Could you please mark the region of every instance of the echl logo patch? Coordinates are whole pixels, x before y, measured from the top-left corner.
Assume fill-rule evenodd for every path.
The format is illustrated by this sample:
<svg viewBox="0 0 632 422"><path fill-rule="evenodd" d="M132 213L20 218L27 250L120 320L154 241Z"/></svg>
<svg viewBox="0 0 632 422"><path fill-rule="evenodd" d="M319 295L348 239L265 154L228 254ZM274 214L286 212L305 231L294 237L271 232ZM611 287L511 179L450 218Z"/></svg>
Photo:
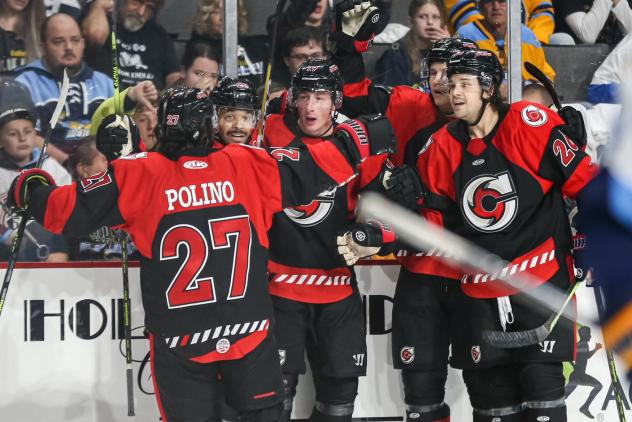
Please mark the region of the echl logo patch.
<svg viewBox="0 0 632 422"><path fill-rule="evenodd" d="M221 354L227 353L231 346L230 341L225 338L221 338L223 339L218 340L216 344L216 351Z"/></svg>
<svg viewBox="0 0 632 422"><path fill-rule="evenodd" d="M404 346L400 351L400 358L403 364L410 364L415 358L415 347L413 346Z"/></svg>
<svg viewBox="0 0 632 422"><path fill-rule="evenodd" d="M535 127L539 127L545 124L548 120L548 116L546 112L537 107L533 105L529 105L522 110L521 115L523 120L528 126Z"/></svg>
<svg viewBox="0 0 632 422"><path fill-rule="evenodd" d="M112 182L112 180L107 170L80 180L80 183L85 193L103 186L105 186Z"/></svg>
<svg viewBox="0 0 632 422"><path fill-rule="evenodd" d="M474 363L479 363L480 361L482 356L480 346L478 345L474 345L476 346L472 346L471 351L471 356Z"/></svg>
<svg viewBox="0 0 632 422"><path fill-rule="evenodd" d="M461 203L462 212L471 226L480 231L488 233L497 232L507 227L514 219L518 212L518 195L508 171L497 174L479 176L469 181L464 190Z"/></svg>
<svg viewBox="0 0 632 422"><path fill-rule="evenodd" d="M291 208L284 209L284 213L295 223L301 226L308 227L316 225L328 217L332 210L334 205L334 199L336 191L336 187L333 190L325 192L318 196L316 200L311 201L309 204Z"/></svg>

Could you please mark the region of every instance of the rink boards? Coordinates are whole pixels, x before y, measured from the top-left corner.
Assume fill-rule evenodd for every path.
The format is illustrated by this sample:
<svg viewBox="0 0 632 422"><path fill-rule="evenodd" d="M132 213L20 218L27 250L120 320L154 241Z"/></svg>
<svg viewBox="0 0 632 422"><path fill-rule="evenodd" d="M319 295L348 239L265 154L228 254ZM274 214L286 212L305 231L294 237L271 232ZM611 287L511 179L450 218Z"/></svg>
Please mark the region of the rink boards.
<svg viewBox="0 0 632 422"><path fill-rule="evenodd" d="M136 417L127 417L125 381L125 363L122 351L121 269L114 264L98 264L101 266L19 268L14 273L6 304L0 319L0 334L2 341L0 356L0 421L38 422L43 420L62 422L158 421L159 417L154 398L148 362L148 345L142 334L143 311L140 303L139 268L130 268L133 335ZM402 394L398 373L393 370L390 349L390 336L392 297L399 267L391 264L373 265L359 265L356 270L367 316L368 375L361 380L354 416L367 421L401 421L403 413ZM600 381L602 389L590 405L590 411L597 421L619 422L605 351L601 349L588 360L586 373ZM450 370L446 398L452 409L452 421L471 421L471 410L459 372ZM302 378L293 416L300 419L308 417L314 399L309 374ZM568 398L569 421L587 421L591 419L578 412L593 387L578 386ZM579 290L580 315L595 316L595 302L591 288L583 287ZM589 345L591 351L602 340L601 331L591 324L592 338ZM627 408L630 389L626 380L622 380ZM626 372L619 365L619 376L624 377ZM632 411L627 410L625 415L632 421Z"/></svg>

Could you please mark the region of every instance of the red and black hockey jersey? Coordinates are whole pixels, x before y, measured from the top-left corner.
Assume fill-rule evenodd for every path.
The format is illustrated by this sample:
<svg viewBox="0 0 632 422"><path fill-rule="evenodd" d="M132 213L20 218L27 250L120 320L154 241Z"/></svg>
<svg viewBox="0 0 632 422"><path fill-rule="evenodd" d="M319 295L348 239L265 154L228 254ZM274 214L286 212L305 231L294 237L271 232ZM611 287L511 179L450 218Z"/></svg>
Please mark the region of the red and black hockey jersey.
<svg viewBox="0 0 632 422"><path fill-rule="evenodd" d="M343 107L344 114L353 117L361 114L380 113L385 115L393 126L398 146L398 152L389 156L392 163L397 166L403 164L415 167L419 152L426 143L430 136L446 124L450 120L436 108L431 95L407 86L398 86L391 88L377 87L365 76L364 65L361 55L343 53L335 55L345 79ZM419 252L402 249L396 252L396 259L410 272L433 275L460 280L463 273L446 264L435 251ZM421 214L430 221L442 225L444 218L449 218L447 211L441 215L425 209Z"/></svg>
<svg viewBox="0 0 632 422"><path fill-rule="evenodd" d="M287 208L274 216L273 224L269 233L270 241L270 259L269 264L270 294L298 301L312 303L329 303L338 301L352 294L352 287L355 282L352 268L347 266L337 251L336 236L355 223L355 208L359 191L375 182L385 163L387 157L370 157L360 165L359 176L344 186L339 186L321 194L317 198L295 207ZM284 115L278 114L270 115L266 121L264 145L272 150L273 156L279 148L284 149L300 148L304 145L314 146L323 142L323 138L315 138L304 135L298 127L295 115L290 111Z"/></svg>
<svg viewBox="0 0 632 422"><path fill-rule="evenodd" d="M118 227L130 233L141 255L141 285L146 327L175 351L199 363L241 358L255 348L268 334L272 311L267 285L268 235L274 214L287 207L306 203L320 192L332 190L354 177L354 170L332 141L289 150L276 149L274 159L263 149L242 145L230 145L218 150L193 150L174 162L157 153L141 153L115 160L109 170L69 186L36 189L30 196L32 214L50 231L72 235L86 234L103 225Z"/></svg>
<svg viewBox="0 0 632 422"><path fill-rule="evenodd" d="M570 261L569 254L572 247L570 227L562 195L572 198L595 176L597 168L591 164L590 157L556 127L564 123L556 113L533 103L519 102L501 108L499 121L491 133L483 139L470 139L465 121L455 121L450 123L432 136L419 154L418 165L421 178L429 190L426 203L429 207L440 211L457 206L461 222L444 224L450 229L464 236L474 243L493 252L511 263L501 274L472 274L464 278L462 286L466 294L476 297L495 297L515 294L514 290L502 286L497 280L498 275L527 271L537 276L543 281L552 281L564 288L569 282Z"/></svg>

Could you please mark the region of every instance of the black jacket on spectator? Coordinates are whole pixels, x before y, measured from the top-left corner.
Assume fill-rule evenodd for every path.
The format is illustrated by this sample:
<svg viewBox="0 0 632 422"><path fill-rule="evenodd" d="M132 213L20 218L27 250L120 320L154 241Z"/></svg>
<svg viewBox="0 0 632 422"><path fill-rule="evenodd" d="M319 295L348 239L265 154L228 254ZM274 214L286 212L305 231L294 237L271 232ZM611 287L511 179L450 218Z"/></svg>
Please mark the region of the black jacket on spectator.
<svg viewBox="0 0 632 422"><path fill-rule="evenodd" d="M120 86L121 90L145 80L152 80L159 91L164 88L166 75L181 70L172 40L168 33L153 20L149 20L138 32L131 32L125 29L121 23L117 24L117 51L119 64ZM111 45L109 39L101 48L97 48L91 51L86 50L86 61L91 67L108 75L112 75Z"/></svg>
<svg viewBox="0 0 632 422"><path fill-rule="evenodd" d="M0 74L7 74L12 72L19 67L27 64L27 53L24 41L18 38L14 32L6 31L0 27Z"/></svg>
<svg viewBox="0 0 632 422"><path fill-rule="evenodd" d="M421 82L420 72L414 73L412 69L412 63L410 58L407 53L407 47L405 37L392 44L391 48L383 53L376 63L374 82L383 85L389 86L406 85L410 86L417 85ZM426 51L420 51L420 54L425 55Z"/></svg>
<svg viewBox="0 0 632 422"><path fill-rule="evenodd" d="M552 0L555 12L555 32L562 32L571 35L578 44L581 42L570 27L566 23L565 18L571 14L577 12L589 12L594 0ZM604 25L595 42L615 46L626 35L615 16L611 13ZM632 8L632 0L627 0L630 4Z"/></svg>

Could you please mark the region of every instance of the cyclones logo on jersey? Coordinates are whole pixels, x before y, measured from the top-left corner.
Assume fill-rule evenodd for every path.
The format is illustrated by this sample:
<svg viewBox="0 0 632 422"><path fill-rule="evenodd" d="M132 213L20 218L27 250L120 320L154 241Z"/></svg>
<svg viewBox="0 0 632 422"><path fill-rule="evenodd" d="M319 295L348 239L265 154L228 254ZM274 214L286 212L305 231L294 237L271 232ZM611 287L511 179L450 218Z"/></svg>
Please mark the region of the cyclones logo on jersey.
<svg viewBox="0 0 632 422"><path fill-rule="evenodd" d="M518 198L514 184L508 171L493 175L481 175L473 179L466 185L461 203L461 207L466 220L477 230L490 233L499 231L507 227L514 219L518 210Z"/></svg>
<svg viewBox="0 0 632 422"><path fill-rule="evenodd" d="M544 111L537 107L533 105L528 105L521 111L521 116L524 122L528 125L532 127L539 127L545 124L548 120L548 115Z"/></svg>
<svg viewBox="0 0 632 422"><path fill-rule="evenodd" d="M329 215L334 205L334 199L336 192L336 187L333 190L324 192L308 204L296 207L284 209L285 214L294 222L299 225L306 227L317 225Z"/></svg>

